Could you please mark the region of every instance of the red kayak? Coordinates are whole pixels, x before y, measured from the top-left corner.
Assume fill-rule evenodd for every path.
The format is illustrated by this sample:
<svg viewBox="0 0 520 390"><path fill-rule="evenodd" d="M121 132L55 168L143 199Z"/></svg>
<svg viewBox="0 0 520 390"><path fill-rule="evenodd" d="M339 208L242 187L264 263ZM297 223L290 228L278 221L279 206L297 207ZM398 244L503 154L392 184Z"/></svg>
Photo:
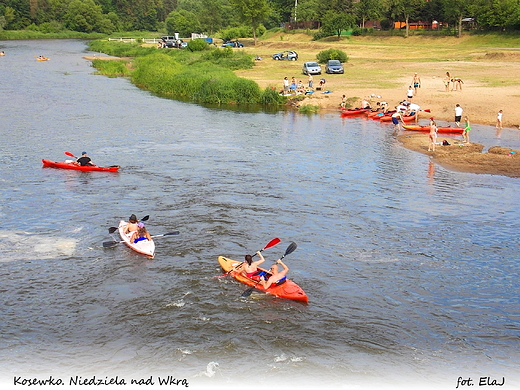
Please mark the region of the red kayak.
<svg viewBox="0 0 520 390"><path fill-rule="evenodd" d="M461 134L462 133L464 129L460 127L442 126L438 126L437 129L438 129L438 133L457 133ZM430 126L414 125L403 125L404 130L429 132L430 130Z"/></svg>
<svg viewBox="0 0 520 390"><path fill-rule="evenodd" d="M49 167L51 168L66 169L84 171L100 171L117 172L120 167L116 165L107 167L93 166L81 166L77 165L73 162L55 162L48 160L42 159L43 167Z"/></svg>
<svg viewBox="0 0 520 390"><path fill-rule="evenodd" d="M341 116L349 116L362 114L367 112L371 110L370 109L356 108L352 109L343 109L341 112Z"/></svg>
<svg viewBox="0 0 520 390"><path fill-rule="evenodd" d="M416 114L411 114L413 115L404 116L403 114L402 119L405 122L410 122L414 120L415 120ZM391 115L389 116L384 116L380 118L380 121L383 122L388 122L392 121L392 117Z"/></svg>

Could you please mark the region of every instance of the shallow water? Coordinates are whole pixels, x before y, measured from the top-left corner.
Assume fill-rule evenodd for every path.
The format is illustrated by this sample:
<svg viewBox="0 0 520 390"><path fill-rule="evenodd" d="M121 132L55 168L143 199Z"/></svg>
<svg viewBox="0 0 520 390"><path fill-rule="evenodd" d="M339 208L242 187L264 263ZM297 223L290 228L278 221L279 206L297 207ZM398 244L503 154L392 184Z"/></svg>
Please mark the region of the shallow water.
<svg viewBox="0 0 520 390"><path fill-rule="evenodd" d="M6 56L0 59L2 121L0 235L1 260L0 382L12 385L13 377L62 378L68 385L70 378L152 378L154 382L169 375L188 381L191 388L255 386L261 378L272 378L277 385L329 388L455 388L458 378L506 378L504 388L518 388L520 312L518 266L519 257L518 220L520 180L505 177L452 172L431 163L426 156L401 148L390 126L358 118L341 119L335 112L310 117L291 112L251 113L210 108L159 98L136 88L129 81L93 75L81 40L0 42ZM264 252L269 264L281 256L292 240L299 248L286 258L291 277L309 294L309 306L256 293L246 300L240 296L245 287L228 278L219 278L218 254L238 259L259 249L276 236L283 242ZM156 239L157 257L150 261L121 246L105 250L101 243L111 239L106 229L133 214L150 216L147 226L153 235L179 230L181 235ZM64 150L78 154L85 149L97 165L121 165L120 173L83 173L41 168L41 159L65 160ZM504 129L499 139L490 127L474 126L471 141L519 149L518 130ZM41 54L51 59L40 63L33 58Z"/></svg>

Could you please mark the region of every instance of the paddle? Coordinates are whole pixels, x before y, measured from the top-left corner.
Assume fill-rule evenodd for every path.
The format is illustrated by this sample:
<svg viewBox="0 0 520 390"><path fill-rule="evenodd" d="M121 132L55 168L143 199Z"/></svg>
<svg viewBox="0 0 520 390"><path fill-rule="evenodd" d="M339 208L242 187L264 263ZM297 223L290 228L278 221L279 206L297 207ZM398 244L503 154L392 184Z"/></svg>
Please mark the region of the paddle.
<svg viewBox="0 0 520 390"><path fill-rule="evenodd" d="M266 249L270 248L276 245L282 241L278 238L274 238L265 245L259 252L261 252ZM241 266L244 262L241 262L238 266L234 267L227 272L222 275L218 276L220 277L224 277L228 275L231 272ZM256 256L257 253L255 253L252 257Z"/></svg>
<svg viewBox="0 0 520 390"><path fill-rule="evenodd" d="M111 227L108 229L110 234L111 234L118 230L118 227ZM149 215L147 215L141 219L140 222L147 221L149 219Z"/></svg>
<svg viewBox="0 0 520 390"><path fill-rule="evenodd" d="M69 152L64 152L65 155L72 157L77 159L77 157L73 154Z"/></svg>
<svg viewBox="0 0 520 390"><path fill-rule="evenodd" d="M107 242L103 242L103 247L107 248L108 247L112 247L117 245L118 244L126 242L124 241L111 241ZM178 235L181 233L178 231L173 231L175 232L171 232L163 234L151 236L153 238L161 237L166 236L174 235Z"/></svg>
<svg viewBox="0 0 520 390"><path fill-rule="evenodd" d="M278 260L281 260L286 256L291 253L297 248L297 244L293 242L288 246L288 247L285 252L285 254ZM245 291L240 295L243 297L247 297L251 295L251 294L259 283L260 283L260 280L256 282L254 286L251 287Z"/></svg>

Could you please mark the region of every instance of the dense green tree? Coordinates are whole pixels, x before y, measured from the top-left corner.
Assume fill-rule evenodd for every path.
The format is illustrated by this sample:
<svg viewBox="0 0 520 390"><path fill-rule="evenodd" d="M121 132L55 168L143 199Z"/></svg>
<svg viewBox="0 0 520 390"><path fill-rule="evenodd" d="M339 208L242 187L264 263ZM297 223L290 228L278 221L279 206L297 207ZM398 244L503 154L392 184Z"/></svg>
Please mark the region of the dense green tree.
<svg viewBox="0 0 520 390"><path fill-rule="evenodd" d="M382 5L381 0L361 0L355 4L355 11L358 18L361 22L361 27L364 28L366 20L379 20L382 16Z"/></svg>
<svg viewBox="0 0 520 390"><path fill-rule="evenodd" d="M342 12L338 12L330 10L323 16L322 21L322 28L325 33L332 35L332 34L336 35L340 38L342 32L351 28L355 26L355 18L353 14L349 13Z"/></svg>
<svg viewBox="0 0 520 390"><path fill-rule="evenodd" d="M468 7L470 0L443 0L443 8L445 12L446 21L454 23L458 26L458 36L461 37L462 35L462 19L468 15Z"/></svg>
<svg viewBox="0 0 520 390"><path fill-rule="evenodd" d="M253 33L254 43L256 47L257 41L257 29L262 22L270 15L272 11L270 6L267 0L230 0L230 4L235 8L240 16L244 22L248 23L253 29Z"/></svg>
<svg viewBox="0 0 520 390"><path fill-rule="evenodd" d="M409 23L411 18L414 18L419 15L421 9L424 4L424 0L390 0L389 4L390 6L390 14L393 20L400 20L405 22L406 26L406 37L410 36L409 35Z"/></svg>
<svg viewBox="0 0 520 390"><path fill-rule="evenodd" d="M64 24L69 30L89 33L94 32L111 33L113 30L113 26L109 19L104 15L102 13L101 6L96 4L93 0L73 0L68 6L67 11L64 16Z"/></svg>
<svg viewBox="0 0 520 390"><path fill-rule="evenodd" d="M297 21L315 21L319 20L320 11L322 6L320 0L299 0L297 9L296 16Z"/></svg>
<svg viewBox="0 0 520 390"><path fill-rule="evenodd" d="M178 11L172 11L168 16L166 20L166 27L168 35L172 35L175 33L179 33L180 37L190 37L192 33L201 33L201 29L200 25L193 12L182 9Z"/></svg>

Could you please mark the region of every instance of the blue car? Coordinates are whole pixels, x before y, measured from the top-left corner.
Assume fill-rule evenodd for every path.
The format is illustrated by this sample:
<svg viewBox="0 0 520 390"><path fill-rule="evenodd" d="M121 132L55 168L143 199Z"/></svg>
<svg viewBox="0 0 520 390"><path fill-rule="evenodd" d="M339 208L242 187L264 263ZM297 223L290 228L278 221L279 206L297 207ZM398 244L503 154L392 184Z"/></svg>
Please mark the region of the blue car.
<svg viewBox="0 0 520 390"><path fill-rule="evenodd" d="M343 66L339 60L329 60L326 65L325 70L326 74L343 74L344 70Z"/></svg>
<svg viewBox="0 0 520 390"><path fill-rule="evenodd" d="M227 41L223 43L222 47L231 47L240 48L244 47L244 45L238 41L236 40L234 41Z"/></svg>

